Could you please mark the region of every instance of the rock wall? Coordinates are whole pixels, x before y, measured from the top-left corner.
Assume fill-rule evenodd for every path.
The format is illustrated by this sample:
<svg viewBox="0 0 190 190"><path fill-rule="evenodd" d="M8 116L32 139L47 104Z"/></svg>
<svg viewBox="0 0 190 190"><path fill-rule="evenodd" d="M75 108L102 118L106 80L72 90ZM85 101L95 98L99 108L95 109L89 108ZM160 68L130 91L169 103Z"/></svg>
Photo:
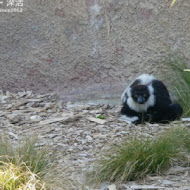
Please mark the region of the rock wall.
<svg viewBox="0 0 190 190"><path fill-rule="evenodd" d="M186 59L190 61L190 4L189 0L182 0L178 2L172 7L170 7L171 1L167 0L90 0L24 0L23 13L4 13L0 12L0 22L1 26L0 35L0 89L15 92L25 90L31 90L38 93L57 93L63 101L72 101L100 99L112 99L116 98L119 102L120 95L124 89L127 82L137 75L144 72L158 74L162 68L161 62L173 51L183 54Z"/></svg>

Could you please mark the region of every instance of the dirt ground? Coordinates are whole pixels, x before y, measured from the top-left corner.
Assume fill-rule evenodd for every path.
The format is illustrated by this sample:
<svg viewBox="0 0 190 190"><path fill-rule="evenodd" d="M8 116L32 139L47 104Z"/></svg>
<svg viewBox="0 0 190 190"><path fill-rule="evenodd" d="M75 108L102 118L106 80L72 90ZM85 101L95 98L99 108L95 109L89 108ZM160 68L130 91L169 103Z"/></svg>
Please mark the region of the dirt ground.
<svg viewBox="0 0 190 190"><path fill-rule="evenodd" d="M115 105L103 104L99 105L87 104L76 104L69 102L66 104L56 101L54 95L50 94L42 95L36 95L29 91L26 92L20 92L16 94L5 92L0 92L0 131L2 135L6 135L14 144L23 139L37 136L39 140L37 146L42 147L48 145L55 155L56 161L58 165L57 169L61 171L66 167L69 169L69 178L76 182L69 189L74 189L78 190L82 189L91 190L110 190L147 189L190 190L190 168L186 167L176 166L172 167L162 175L154 176L148 176L144 179L139 181L134 181L122 184L118 187L114 184L110 184L106 182L96 186L89 185L85 179L85 172L90 169L95 160L97 159L99 154L105 152L110 143L118 143L129 135L139 135L156 136L161 132L169 128L173 125L162 125L154 124L136 125L128 124L121 120L119 113L121 105ZM103 119L98 119L99 114L105 118Z"/></svg>

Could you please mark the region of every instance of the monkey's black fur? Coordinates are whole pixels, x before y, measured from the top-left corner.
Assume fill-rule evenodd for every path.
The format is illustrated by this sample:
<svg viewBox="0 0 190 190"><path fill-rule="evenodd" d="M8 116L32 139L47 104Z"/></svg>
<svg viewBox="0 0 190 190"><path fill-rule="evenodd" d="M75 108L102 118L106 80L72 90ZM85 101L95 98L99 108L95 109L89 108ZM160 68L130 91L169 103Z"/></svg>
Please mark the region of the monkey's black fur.
<svg viewBox="0 0 190 190"><path fill-rule="evenodd" d="M122 96L123 106L121 110L121 114L124 116L127 121L139 124L143 123L145 121L153 123L167 123L171 121L173 121L177 119L182 115L183 111L182 107L179 104L173 103L171 99L168 91L166 87L163 83L163 82L156 79L151 75L143 74L138 78L128 87L126 89Z"/></svg>

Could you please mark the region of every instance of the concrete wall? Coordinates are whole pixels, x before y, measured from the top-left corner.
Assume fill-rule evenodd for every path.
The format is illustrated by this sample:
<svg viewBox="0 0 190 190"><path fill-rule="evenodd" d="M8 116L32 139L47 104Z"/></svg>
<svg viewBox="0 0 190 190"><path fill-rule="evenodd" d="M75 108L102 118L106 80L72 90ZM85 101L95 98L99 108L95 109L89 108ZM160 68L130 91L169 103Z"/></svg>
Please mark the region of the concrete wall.
<svg viewBox="0 0 190 190"><path fill-rule="evenodd" d="M178 2L171 9L170 4L172 0L31 0L24 0L23 13L0 13L0 63L1 67L0 72L0 89L13 91L30 90L43 93L51 92L58 93L59 97L66 101L71 100L73 101L87 99L114 98L119 98L121 93L124 89L127 82L136 75L145 72L158 74L161 70L161 62L169 55L170 51L175 51L183 54L186 59L190 60L190 0L182 0Z"/></svg>

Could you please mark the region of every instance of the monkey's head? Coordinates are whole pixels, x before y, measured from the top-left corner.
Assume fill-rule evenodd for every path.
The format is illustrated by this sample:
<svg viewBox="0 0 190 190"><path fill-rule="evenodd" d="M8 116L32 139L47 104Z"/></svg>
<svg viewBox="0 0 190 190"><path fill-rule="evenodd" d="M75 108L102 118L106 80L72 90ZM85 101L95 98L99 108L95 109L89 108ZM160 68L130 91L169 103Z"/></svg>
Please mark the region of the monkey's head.
<svg viewBox="0 0 190 190"><path fill-rule="evenodd" d="M149 90L147 86L148 85L136 85L138 86L133 86L135 87L131 88L131 96L135 102L137 102L139 104L144 104L148 100L150 95Z"/></svg>

